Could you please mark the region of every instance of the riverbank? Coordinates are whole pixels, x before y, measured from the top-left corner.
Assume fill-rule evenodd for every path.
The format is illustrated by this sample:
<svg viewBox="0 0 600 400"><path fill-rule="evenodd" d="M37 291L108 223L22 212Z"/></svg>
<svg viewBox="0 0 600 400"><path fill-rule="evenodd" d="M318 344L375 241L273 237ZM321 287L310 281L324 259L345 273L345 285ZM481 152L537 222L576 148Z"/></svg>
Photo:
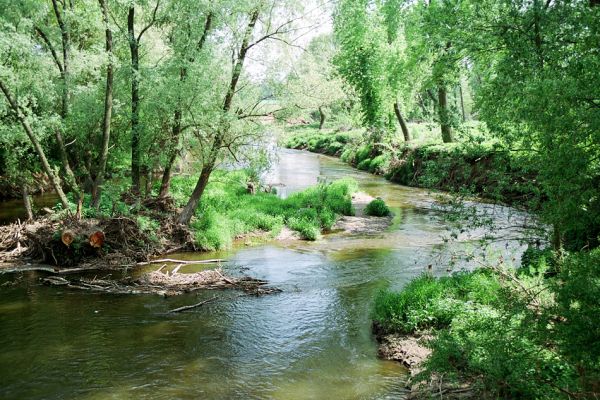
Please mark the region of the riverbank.
<svg viewBox="0 0 600 400"><path fill-rule="evenodd" d="M434 189L483 198L514 206L521 206L533 209L539 207L539 190L536 186L536 171L531 169L525 160L500 147L497 143L480 140L471 140L459 143L442 144L429 141L411 142L372 143L365 132L360 130L342 132L330 129L320 130L310 126L299 126L288 132L282 140L285 147L334 156L358 169L382 176L392 182L407 186Z"/></svg>
<svg viewBox="0 0 600 400"><path fill-rule="evenodd" d="M587 254L572 254L563 259L561 271L551 273L553 261L545 256L529 258L523 267L515 271L500 264L472 272L465 272L442 278L434 278L426 275L413 280L400 292L383 291L376 297L374 312L374 331L380 345L380 356L402 362L411 372L411 390L416 393L428 392L432 394L442 387L447 398L454 398L451 393L457 393L459 398L535 398L542 399L575 398L594 398L598 393L597 333L595 316L600 316L597 301L589 298L599 292L599 287L592 277L597 276L600 254L597 250ZM574 283L566 284L566 277Z"/></svg>
<svg viewBox="0 0 600 400"><path fill-rule="evenodd" d="M116 193L107 193L98 209L83 208L81 218L76 218L71 210L58 210L53 215L27 222L0 227L0 260L11 267L20 263L43 263L59 268L121 268L130 267L154 257L177 251L212 251L230 248L234 243L254 244L267 241L316 240L324 233L336 231L354 233L383 231L391 224L391 217L375 217L364 214L365 206L375 198L356 192L357 184L349 179L326 183L295 193L284 199L277 196L275 192L266 190L257 183L249 183L250 175L244 171L217 172L210 184L189 228L173 223L179 209L194 185L191 178L175 176L172 189L173 196L165 199L150 198L134 204L126 196Z"/></svg>

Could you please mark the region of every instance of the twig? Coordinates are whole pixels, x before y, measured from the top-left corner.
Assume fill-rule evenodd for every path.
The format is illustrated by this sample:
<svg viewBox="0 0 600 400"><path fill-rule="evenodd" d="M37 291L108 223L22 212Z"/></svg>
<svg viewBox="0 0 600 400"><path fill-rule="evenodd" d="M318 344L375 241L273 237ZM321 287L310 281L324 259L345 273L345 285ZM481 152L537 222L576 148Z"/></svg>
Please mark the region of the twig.
<svg viewBox="0 0 600 400"><path fill-rule="evenodd" d="M170 273L173 275L175 275L184 264L180 264Z"/></svg>
<svg viewBox="0 0 600 400"><path fill-rule="evenodd" d="M214 296L214 297L196 304L187 306L183 306L175 309L169 310L168 313L175 313L180 312L198 307L203 305L209 302L213 301L217 299L217 296Z"/></svg>

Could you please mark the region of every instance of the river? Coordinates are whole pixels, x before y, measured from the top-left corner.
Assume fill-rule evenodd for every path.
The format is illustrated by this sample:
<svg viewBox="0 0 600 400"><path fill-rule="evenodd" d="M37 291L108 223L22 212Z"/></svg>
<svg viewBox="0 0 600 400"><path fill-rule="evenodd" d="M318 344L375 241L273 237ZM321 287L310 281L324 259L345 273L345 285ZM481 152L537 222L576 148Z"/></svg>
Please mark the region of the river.
<svg viewBox="0 0 600 400"><path fill-rule="evenodd" d="M371 334L370 310L377 292L385 288L399 289L431 264L436 275L448 274L446 258L450 250L475 246L469 240L447 245L441 238L447 233L441 211L435 207L434 196L424 190L398 186L378 177L357 171L333 158L284 149L279 161L267 178L272 183L285 184L278 189L283 195L316 184L318 179L355 178L364 192L384 198L396 213L392 227L384 233L369 235L331 234L316 242L272 243L250 247L241 245L227 252L176 255L190 259L222 257L231 260L223 269L232 275L245 274L266 280L284 292L260 297L245 296L233 291L198 293L169 298L83 293L39 285L37 273L27 274L17 285L0 287L0 399L400 399L405 396L406 371L396 363L378 360L376 343ZM177 314L165 314L170 309L216 295L220 298L200 308ZM496 251L503 251L506 257L519 253L520 247L499 242ZM181 272L196 270L203 267L190 265L182 268ZM0 277L0 285L16 278Z"/></svg>

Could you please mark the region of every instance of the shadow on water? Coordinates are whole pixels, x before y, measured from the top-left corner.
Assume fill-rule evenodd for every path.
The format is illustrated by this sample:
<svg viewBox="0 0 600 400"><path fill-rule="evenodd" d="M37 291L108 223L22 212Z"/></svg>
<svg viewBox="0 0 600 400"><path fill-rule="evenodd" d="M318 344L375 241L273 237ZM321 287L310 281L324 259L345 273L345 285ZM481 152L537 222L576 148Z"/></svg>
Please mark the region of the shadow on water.
<svg viewBox="0 0 600 400"><path fill-rule="evenodd" d="M281 294L259 297L245 296L237 292L197 293L171 298L80 293L40 286L35 273L27 274L22 285L0 287L0 398L7 399L108 399L229 399L396 399L405 397L406 371L397 364L380 360L376 357L377 347L370 330L370 312L374 296L382 289L399 289L435 260L432 249L445 247L441 238L444 226L427 191L393 185L380 178L358 172L331 158L294 151L282 151L280 162L268 177L271 183L282 183L285 194L316 184L319 177L331 180L352 175L370 195L383 197L397 212L397 217L388 232L370 235L331 234L316 242L270 243L211 254L193 253L175 255L179 258L197 259L221 257L231 260L221 267L230 274L247 274L267 281L283 290ZM216 294L219 300L185 313L166 314L169 309L193 303ZM191 272L206 266L184 266L181 272ZM435 273L447 273L441 266Z"/></svg>

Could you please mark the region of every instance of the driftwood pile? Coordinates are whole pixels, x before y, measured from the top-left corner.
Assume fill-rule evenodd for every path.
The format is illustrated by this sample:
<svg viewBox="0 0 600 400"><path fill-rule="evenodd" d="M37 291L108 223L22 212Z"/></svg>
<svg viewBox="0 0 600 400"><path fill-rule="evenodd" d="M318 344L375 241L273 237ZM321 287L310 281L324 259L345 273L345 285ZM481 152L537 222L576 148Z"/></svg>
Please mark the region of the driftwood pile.
<svg viewBox="0 0 600 400"><path fill-rule="evenodd" d="M103 279L94 278L90 279L80 277L68 279L62 276L50 276L42 278L42 282L49 285L67 287L65 288L120 294L157 294L163 296L172 296L204 289L237 289L253 295L262 295L280 292L280 290L272 287L266 287L266 281L245 276L240 278L226 277L220 269L212 269L199 272L186 274L176 272L170 273L164 273L159 270L144 274L141 278L134 280L127 278L121 280Z"/></svg>
<svg viewBox="0 0 600 400"><path fill-rule="evenodd" d="M140 228L135 220L125 217L114 217L100 220L92 219L78 220L74 218L68 218L58 221L48 218L41 218L29 223L18 222L7 226L0 226L0 262L10 262L26 258L39 262L63 268L78 266L98 266L102 265L109 267L132 265L149 257L165 250L165 243L157 243L149 239L146 233ZM177 249L186 247L178 244Z"/></svg>

